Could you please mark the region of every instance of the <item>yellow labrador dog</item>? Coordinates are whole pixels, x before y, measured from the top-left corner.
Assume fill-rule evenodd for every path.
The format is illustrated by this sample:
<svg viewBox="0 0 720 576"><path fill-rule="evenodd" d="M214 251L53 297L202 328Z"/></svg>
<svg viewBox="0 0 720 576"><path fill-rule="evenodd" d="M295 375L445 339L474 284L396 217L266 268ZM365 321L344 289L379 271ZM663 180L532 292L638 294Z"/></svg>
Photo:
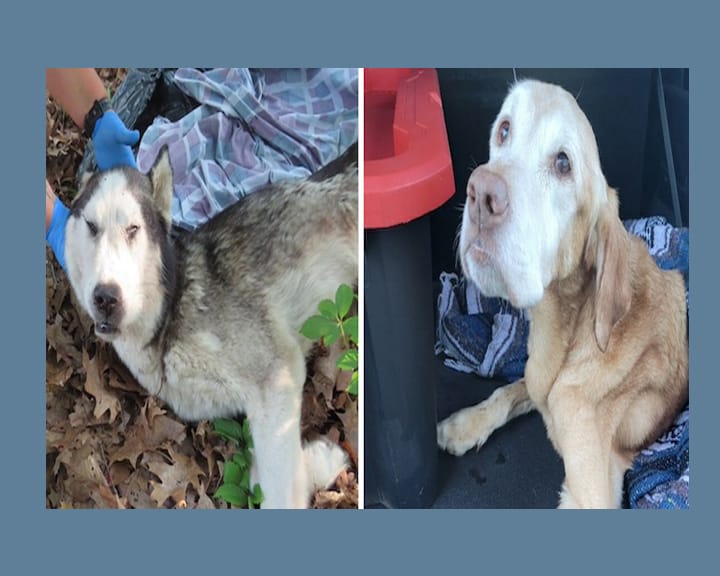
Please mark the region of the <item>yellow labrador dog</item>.
<svg viewBox="0 0 720 576"><path fill-rule="evenodd" d="M523 379L495 391L486 401L455 413L438 425L438 445L456 456L483 444L492 432L512 418L535 408L542 414L549 438L564 461L565 479L559 499L560 508L612 508L621 506L623 477L637 452L658 437L671 423L688 398L688 360L685 286L679 273L659 270L642 241L627 234L619 218L617 194L607 183L601 169L596 141L590 124L573 97L558 86L528 80L517 83L509 93L491 130L489 163L476 168L469 179L459 243L459 255L464 273L485 295L506 298L516 307L530 310L529 357Z"/></svg>

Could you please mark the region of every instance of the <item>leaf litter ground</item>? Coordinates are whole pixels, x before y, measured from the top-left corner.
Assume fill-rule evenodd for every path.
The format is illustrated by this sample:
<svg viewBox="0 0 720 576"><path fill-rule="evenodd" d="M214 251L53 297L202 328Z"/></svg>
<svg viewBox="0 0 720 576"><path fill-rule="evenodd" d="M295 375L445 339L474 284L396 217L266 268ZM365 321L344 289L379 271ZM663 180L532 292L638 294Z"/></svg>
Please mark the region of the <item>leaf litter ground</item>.
<svg viewBox="0 0 720 576"><path fill-rule="evenodd" d="M48 248L46 260L46 507L54 508L228 508L227 503L213 498L214 492L222 482L224 462L232 457L234 446L214 432L212 422L185 423L158 399L149 395L140 387L109 346L95 338L91 322L76 304L66 276ZM316 492L312 503L313 508L356 508L358 504L357 464L358 427L356 399L345 392L350 374L337 371L334 365L340 351L317 348L308 363L308 376L304 389L302 420L303 438L309 439L322 434L341 445L349 455L352 465L330 489ZM48 96L46 109L47 121L46 173L48 180L62 200L68 204L76 193L76 174L87 142L70 118ZM123 69L97 69L112 92L120 85L125 75Z"/></svg>

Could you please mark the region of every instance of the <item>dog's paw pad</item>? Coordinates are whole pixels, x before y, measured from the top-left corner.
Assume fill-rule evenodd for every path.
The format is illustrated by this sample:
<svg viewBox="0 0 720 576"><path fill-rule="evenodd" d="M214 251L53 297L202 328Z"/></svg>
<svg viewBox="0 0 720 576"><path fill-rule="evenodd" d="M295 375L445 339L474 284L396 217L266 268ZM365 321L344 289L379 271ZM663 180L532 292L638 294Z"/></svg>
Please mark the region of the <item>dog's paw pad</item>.
<svg viewBox="0 0 720 576"><path fill-rule="evenodd" d="M306 444L303 450L308 473L308 478L313 489L323 489L328 487L333 484L338 475L348 466L348 459L346 454L338 445L323 439L319 439Z"/></svg>

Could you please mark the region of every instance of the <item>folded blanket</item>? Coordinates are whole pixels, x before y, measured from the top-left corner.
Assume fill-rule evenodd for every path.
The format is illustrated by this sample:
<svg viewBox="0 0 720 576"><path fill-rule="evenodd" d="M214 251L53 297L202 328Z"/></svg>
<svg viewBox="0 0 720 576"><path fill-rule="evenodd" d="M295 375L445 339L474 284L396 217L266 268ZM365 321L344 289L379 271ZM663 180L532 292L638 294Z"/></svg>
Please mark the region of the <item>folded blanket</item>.
<svg viewBox="0 0 720 576"><path fill-rule="evenodd" d="M522 377L527 359L527 340L530 322L525 312L514 308L505 300L483 297L473 284L450 273L442 273L440 277L442 287L438 302L438 320L435 353L445 355L445 365L454 369L488 378L497 378L512 381ZM636 458L633 468L626 475L625 486L629 507L686 507L689 478L688 455L689 407L678 416L669 432ZM661 216L623 222L627 230L645 241L651 254L661 269L677 269L682 273L686 287L686 298L689 293L689 231L685 228L674 228Z"/></svg>
<svg viewBox="0 0 720 576"><path fill-rule="evenodd" d="M175 86L200 105L175 122L158 116L143 134L138 153L138 166L143 173L149 171L163 146L168 146L174 177L173 222L186 228L194 228L238 199L269 183L285 179L306 177L342 153L358 138L358 75L356 69L214 69L205 71L189 68L177 70L174 75Z"/></svg>
<svg viewBox="0 0 720 576"><path fill-rule="evenodd" d="M636 458L632 469L625 474L626 506L634 508L689 508L688 490L689 486L689 411L687 407L678 417L669 431L647 449L642 451Z"/></svg>

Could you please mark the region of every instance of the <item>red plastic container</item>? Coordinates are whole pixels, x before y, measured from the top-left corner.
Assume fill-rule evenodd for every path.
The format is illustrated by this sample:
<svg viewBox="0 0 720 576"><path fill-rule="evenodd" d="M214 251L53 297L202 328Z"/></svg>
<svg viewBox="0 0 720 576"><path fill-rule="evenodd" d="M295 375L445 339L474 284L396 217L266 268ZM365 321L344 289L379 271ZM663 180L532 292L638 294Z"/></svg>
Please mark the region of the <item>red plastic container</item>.
<svg viewBox="0 0 720 576"><path fill-rule="evenodd" d="M390 227L405 223L431 212L450 198L454 192L454 180L437 75L434 69L364 69L364 151L364 213L366 229Z"/></svg>

